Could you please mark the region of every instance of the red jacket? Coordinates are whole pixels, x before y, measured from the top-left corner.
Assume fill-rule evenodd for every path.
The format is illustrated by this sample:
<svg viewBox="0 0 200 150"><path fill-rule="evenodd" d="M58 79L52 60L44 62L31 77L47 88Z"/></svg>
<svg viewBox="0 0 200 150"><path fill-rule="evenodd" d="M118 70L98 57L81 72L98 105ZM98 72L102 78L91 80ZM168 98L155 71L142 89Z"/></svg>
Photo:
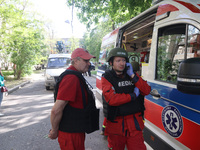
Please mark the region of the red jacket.
<svg viewBox="0 0 200 150"><path fill-rule="evenodd" d="M113 134L126 135L127 133L131 134L134 130L141 130L145 127L144 126L142 115L141 113L136 113L136 114L124 116L117 117L114 122L107 121L107 123L105 133L109 134ZM118 106L127 103L131 101L131 97L130 94L126 94L122 93L123 94L115 93L115 92L112 84L107 80L106 80L103 76L101 80L102 84L103 95L106 101L112 106ZM136 74L139 79L134 83L136 87L140 90L140 94L143 95L147 95L150 93L151 89L151 88L147 83L147 81L145 81L137 74Z"/></svg>

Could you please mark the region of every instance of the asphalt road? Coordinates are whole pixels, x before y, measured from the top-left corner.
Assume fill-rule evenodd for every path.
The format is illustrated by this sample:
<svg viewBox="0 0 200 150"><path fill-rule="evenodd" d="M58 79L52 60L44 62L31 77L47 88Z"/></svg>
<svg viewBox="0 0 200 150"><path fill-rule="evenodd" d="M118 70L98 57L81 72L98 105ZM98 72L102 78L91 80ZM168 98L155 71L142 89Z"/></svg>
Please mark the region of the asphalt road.
<svg viewBox="0 0 200 150"><path fill-rule="evenodd" d="M4 97L0 111L5 114L3 117L0 117L0 150L59 150L59 145L57 140L51 140L47 137L50 127L51 129L50 120L50 115L51 109L53 105L53 90L46 91L44 84L44 79L43 74L36 74L31 82L27 84L21 88ZM100 135L100 131L96 131L96 132L86 135L86 140L85 144L86 150L107 150L107 143L106 138ZM102 110L102 105L97 99L96 101L97 107L101 108L100 117L100 124L101 126L103 121ZM94 92L96 87L95 84L95 78L91 77L86 77L91 85L94 87Z"/></svg>

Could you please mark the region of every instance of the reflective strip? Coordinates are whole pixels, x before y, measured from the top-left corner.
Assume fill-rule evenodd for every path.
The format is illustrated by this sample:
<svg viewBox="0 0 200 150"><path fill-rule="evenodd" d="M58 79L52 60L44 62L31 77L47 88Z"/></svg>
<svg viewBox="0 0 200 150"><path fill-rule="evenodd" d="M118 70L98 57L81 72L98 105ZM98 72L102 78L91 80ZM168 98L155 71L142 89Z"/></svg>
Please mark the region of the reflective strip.
<svg viewBox="0 0 200 150"><path fill-rule="evenodd" d="M115 94L116 94L115 89L112 85L112 88Z"/></svg>
<svg viewBox="0 0 200 150"><path fill-rule="evenodd" d="M200 83L200 79L194 79L182 78L178 77L177 80L179 81L186 82L199 83Z"/></svg>

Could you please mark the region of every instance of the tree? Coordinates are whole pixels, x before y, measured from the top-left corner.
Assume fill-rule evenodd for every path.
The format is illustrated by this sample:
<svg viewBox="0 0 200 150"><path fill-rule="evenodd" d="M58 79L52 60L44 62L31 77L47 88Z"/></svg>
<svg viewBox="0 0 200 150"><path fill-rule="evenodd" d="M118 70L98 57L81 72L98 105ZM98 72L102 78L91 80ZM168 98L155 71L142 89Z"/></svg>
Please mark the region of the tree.
<svg viewBox="0 0 200 150"><path fill-rule="evenodd" d="M58 52L59 53L63 53L64 47L64 45L62 41L57 41L56 47Z"/></svg>
<svg viewBox="0 0 200 150"><path fill-rule="evenodd" d="M48 47L47 47L49 51L49 53L56 53L55 44L57 40L55 37L55 32L51 22L47 20L45 22L45 26L44 26L45 28L45 32L46 30L45 35L45 42Z"/></svg>
<svg viewBox="0 0 200 150"><path fill-rule="evenodd" d="M37 60L38 56L44 52L45 46L43 40L44 39L43 32L43 23L35 19L34 14L28 11L26 13L25 9L27 5L27 1L13 0L5 0L7 1L2 1L2 4L0 1L0 19L2 20L0 26L0 46L1 44L0 50L5 52L5 54L10 54L7 56L11 55L11 62L16 66L16 70L17 78L18 79L25 74L30 74L32 70L32 65L35 64L36 60Z"/></svg>
<svg viewBox="0 0 200 150"><path fill-rule="evenodd" d="M78 11L77 15L80 21L85 24L87 25L88 29L92 26L90 25L96 25L96 27L91 30L90 33L85 33L84 37L83 38L80 42L82 46L91 52L89 53L91 53L97 57L96 60L98 60L99 54L101 47L102 38L108 33L115 29L125 22L129 20L143 11L150 7L151 5L152 0L98 0L68 0L67 2L68 6L74 7L78 8Z"/></svg>
<svg viewBox="0 0 200 150"><path fill-rule="evenodd" d="M127 21L145 10L151 6L151 4L152 0L68 0L67 2L68 6L74 6L79 9L77 14L81 22L86 24L88 28L89 27L93 24L93 23L98 24L102 18L107 18L112 25L112 30L114 30L116 25Z"/></svg>
<svg viewBox="0 0 200 150"><path fill-rule="evenodd" d="M10 49L8 45L9 41L10 41L9 36L9 30L10 30L15 26L12 26L13 18L19 13L16 10L14 5L5 0L1 0L0 3L0 36L0 63L3 63L5 68L7 69L8 68L10 63L9 64L10 58L10 52L7 50Z"/></svg>
<svg viewBox="0 0 200 150"><path fill-rule="evenodd" d="M17 78L18 79L25 74L30 74L32 71L32 65L34 65L36 61L37 55L40 54L40 50L44 48L45 46L42 41L43 41L43 36L40 34L42 33L40 29L35 26L35 23L32 27L27 21L28 26L23 26L16 28L13 31L12 38L11 36L12 40L10 43L14 49L12 51L12 55L11 59L14 64L16 64L16 68Z"/></svg>
<svg viewBox="0 0 200 150"><path fill-rule="evenodd" d="M99 54L101 49L102 38L105 37L103 36L109 32L111 32L111 28L107 28L107 24L105 23L101 23L100 25L93 29L92 29L90 33L85 33L82 40L80 42L82 46L83 44L83 48L87 49L89 52L95 56L96 56L96 60L97 62L99 58Z"/></svg>
<svg viewBox="0 0 200 150"><path fill-rule="evenodd" d="M70 41L70 46L71 44L70 49L71 53L72 51L79 47L79 39L74 37L75 36L72 36L69 41Z"/></svg>

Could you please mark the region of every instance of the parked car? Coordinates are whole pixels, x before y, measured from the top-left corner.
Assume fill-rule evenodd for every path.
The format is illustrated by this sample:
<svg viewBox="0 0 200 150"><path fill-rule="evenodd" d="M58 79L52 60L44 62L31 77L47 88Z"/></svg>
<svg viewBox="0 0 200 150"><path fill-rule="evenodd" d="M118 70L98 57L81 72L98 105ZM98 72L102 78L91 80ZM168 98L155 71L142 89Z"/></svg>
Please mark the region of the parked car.
<svg viewBox="0 0 200 150"><path fill-rule="evenodd" d="M66 70L69 66L71 62L71 54L50 54L48 60L47 66L45 72L45 84L46 90L49 90L50 88L55 86L56 81L60 74Z"/></svg>

